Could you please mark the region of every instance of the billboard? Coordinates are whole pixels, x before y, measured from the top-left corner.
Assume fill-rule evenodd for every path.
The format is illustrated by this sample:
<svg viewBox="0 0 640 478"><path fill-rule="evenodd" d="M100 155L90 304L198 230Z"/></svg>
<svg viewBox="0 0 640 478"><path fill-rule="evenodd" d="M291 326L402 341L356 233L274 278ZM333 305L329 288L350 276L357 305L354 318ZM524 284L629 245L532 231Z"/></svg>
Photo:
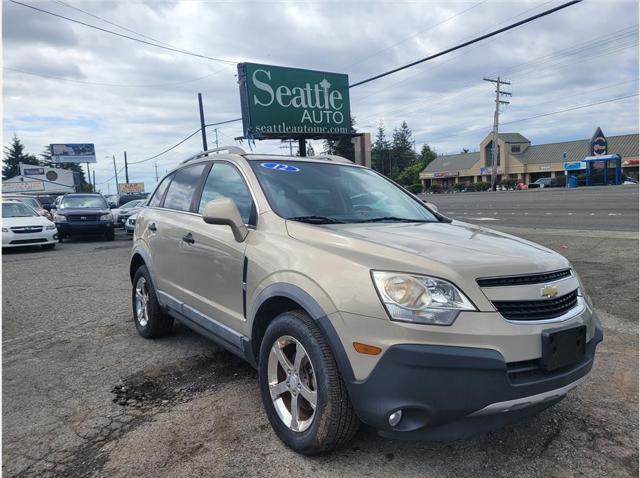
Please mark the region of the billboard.
<svg viewBox="0 0 640 478"><path fill-rule="evenodd" d="M95 149L94 144L88 143L82 144L50 144L51 161L55 163L96 163Z"/></svg>
<svg viewBox="0 0 640 478"><path fill-rule="evenodd" d="M144 183L138 182L134 183L118 183L118 191L123 194L130 193L140 193L144 192Z"/></svg>
<svg viewBox="0 0 640 478"><path fill-rule="evenodd" d="M342 74L248 63L239 63L238 69L244 137L250 139L324 138L351 135L351 129L348 75Z"/></svg>

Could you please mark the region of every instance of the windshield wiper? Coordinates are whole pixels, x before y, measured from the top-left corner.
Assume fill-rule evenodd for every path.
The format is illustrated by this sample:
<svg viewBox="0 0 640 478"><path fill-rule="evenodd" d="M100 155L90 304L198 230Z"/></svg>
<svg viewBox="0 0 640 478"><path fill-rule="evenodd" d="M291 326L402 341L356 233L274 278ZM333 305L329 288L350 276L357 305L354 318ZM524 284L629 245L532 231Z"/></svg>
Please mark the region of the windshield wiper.
<svg viewBox="0 0 640 478"><path fill-rule="evenodd" d="M345 222L337 220L323 216L319 216L311 215L309 216L305 216L291 217L286 219L290 220L312 224L341 224Z"/></svg>
<svg viewBox="0 0 640 478"><path fill-rule="evenodd" d="M382 222L386 221L393 222L420 223L433 222L428 220L422 219L417 219L403 218L391 216L384 217L380 217L354 221L352 221L357 223L378 222Z"/></svg>

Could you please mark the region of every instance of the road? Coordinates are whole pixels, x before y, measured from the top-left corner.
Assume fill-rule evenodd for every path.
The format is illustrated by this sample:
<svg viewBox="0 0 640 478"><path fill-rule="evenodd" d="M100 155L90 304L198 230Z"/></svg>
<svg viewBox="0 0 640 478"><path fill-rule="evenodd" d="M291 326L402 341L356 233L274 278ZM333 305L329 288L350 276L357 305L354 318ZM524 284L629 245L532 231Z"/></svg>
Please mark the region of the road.
<svg viewBox="0 0 640 478"><path fill-rule="evenodd" d="M422 196L427 200L434 203L443 214L460 220L483 224L489 227L499 224L505 226L528 227L539 229L607 230L616 231L638 231L638 186L630 185L615 187L599 187L568 189L562 188L536 189L532 190L472 193L440 194Z"/></svg>
<svg viewBox="0 0 640 478"><path fill-rule="evenodd" d="M553 408L522 424L483 436L452 443L399 442L382 439L372 430L363 426L349 447L328 455L310 458L299 456L284 447L271 430L262 409L255 370L178 324L170 337L153 341L138 337L131 318L130 287L127 269L131 242L120 232L115 242L72 240L49 252L32 249L3 253L3 476L78 476L152 477L391 476L437 477L460 476L638 476L638 268L638 235L627 226L618 231L529 229L517 227L520 235L558 251L570 259L582 277L605 327L605 340L599 348L594 369L588 381ZM546 192L506 197L545 197ZM473 196L460 194L459 198L473 204ZM458 196L442 196L443 201L459 201Z"/></svg>

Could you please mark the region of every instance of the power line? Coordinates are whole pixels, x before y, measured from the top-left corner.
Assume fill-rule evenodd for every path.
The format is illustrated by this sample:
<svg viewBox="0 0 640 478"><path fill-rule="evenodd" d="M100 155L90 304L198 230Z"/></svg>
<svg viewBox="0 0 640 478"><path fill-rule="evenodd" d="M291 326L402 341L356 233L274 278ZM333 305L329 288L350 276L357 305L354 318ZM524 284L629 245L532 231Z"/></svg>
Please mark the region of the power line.
<svg viewBox="0 0 640 478"><path fill-rule="evenodd" d="M489 33L457 45L437 53L397 68L388 71L355 83L348 86L351 88L382 78L419 64L436 58L478 42L491 37L525 24L560 10L581 2L583 0L574 0L532 16L525 19Z"/></svg>
<svg viewBox="0 0 640 478"><path fill-rule="evenodd" d="M110 34L148 45L174 52L219 62L230 64L237 64L237 62L212 57L172 47L170 47L126 35L110 30L94 25L77 20L43 9L14 0L10 0L12 3L59 18Z"/></svg>
<svg viewBox="0 0 640 478"><path fill-rule="evenodd" d="M405 38L391 45L381 49L355 63L351 63L350 66L352 68L376 56L381 53L397 46L425 32L430 31L443 24L448 22L453 19L475 8L483 3L485 3L489 0L483 0L479 2L466 9L461 11L446 19L417 32L412 35Z"/></svg>
<svg viewBox="0 0 640 478"><path fill-rule="evenodd" d="M179 146L200 132L202 128L198 128L198 129L177 143L161 152L155 155L145 159L138 161L134 162L130 162L129 165L133 165L143 163L154 159L162 155L163 155ZM235 119L218 122L214 123L206 124L204 128L211 126L216 126L229 123L240 121L243 119L241 118L235 118Z"/></svg>
<svg viewBox="0 0 640 478"><path fill-rule="evenodd" d="M80 12L86 15L99 20L108 24L116 27L128 32L169 47L178 49L188 53L188 50L183 49L162 41L149 36L145 35L133 30L118 24L99 16L69 4L60 0L56 0L56 4L57 3L66 7Z"/></svg>
<svg viewBox="0 0 640 478"><path fill-rule="evenodd" d="M142 87L169 87L197 81L213 76L219 73L219 71L199 77L174 83L158 84L139 84L133 85L121 84L94 82L79 80L32 72L15 68L2 66L2 69L6 70L43 78L89 85L96 86L123 87L131 88Z"/></svg>

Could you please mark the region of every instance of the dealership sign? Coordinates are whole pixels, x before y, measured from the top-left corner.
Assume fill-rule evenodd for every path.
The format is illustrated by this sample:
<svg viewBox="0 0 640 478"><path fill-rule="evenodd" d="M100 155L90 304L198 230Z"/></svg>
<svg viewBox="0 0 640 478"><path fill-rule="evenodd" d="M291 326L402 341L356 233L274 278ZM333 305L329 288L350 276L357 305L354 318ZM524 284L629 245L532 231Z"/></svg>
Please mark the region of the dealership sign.
<svg viewBox="0 0 640 478"><path fill-rule="evenodd" d="M145 191L144 183L140 182L134 183L118 183L118 191L121 193L141 193Z"/></svg>
<svg viewBox="0 0 640 478"><path fill-rule="evenodd" d="M81 144L50 144L51 161L55 163L96 163L95 149L94 144L86 143Z"/></svg>
<svg viewBox="0 0 640 478"><path fill-rule="evenodd" d="M481 167L480 170L480 175L484 176L487 175L491 175L492 173L492 168L490 167ZM497 169L497 174L503 174L503 168L499 167Z"/></svg>
<svg viewBox="0 0 640 478"><path fill-rule="evenodd" d="M11 182L6 181L2 185L3 192L22 192L41 191L45 190L43 181L34 180L29 181Z"/></svg>
<svg viewBox="0 0 640 478"><path fill-rule="evenodd" d="M288 68L248 63L240 63L238 67L244 137L251 139L290 138L320 138L330 136L351 135L348 75L292 68Z"/></svg>

